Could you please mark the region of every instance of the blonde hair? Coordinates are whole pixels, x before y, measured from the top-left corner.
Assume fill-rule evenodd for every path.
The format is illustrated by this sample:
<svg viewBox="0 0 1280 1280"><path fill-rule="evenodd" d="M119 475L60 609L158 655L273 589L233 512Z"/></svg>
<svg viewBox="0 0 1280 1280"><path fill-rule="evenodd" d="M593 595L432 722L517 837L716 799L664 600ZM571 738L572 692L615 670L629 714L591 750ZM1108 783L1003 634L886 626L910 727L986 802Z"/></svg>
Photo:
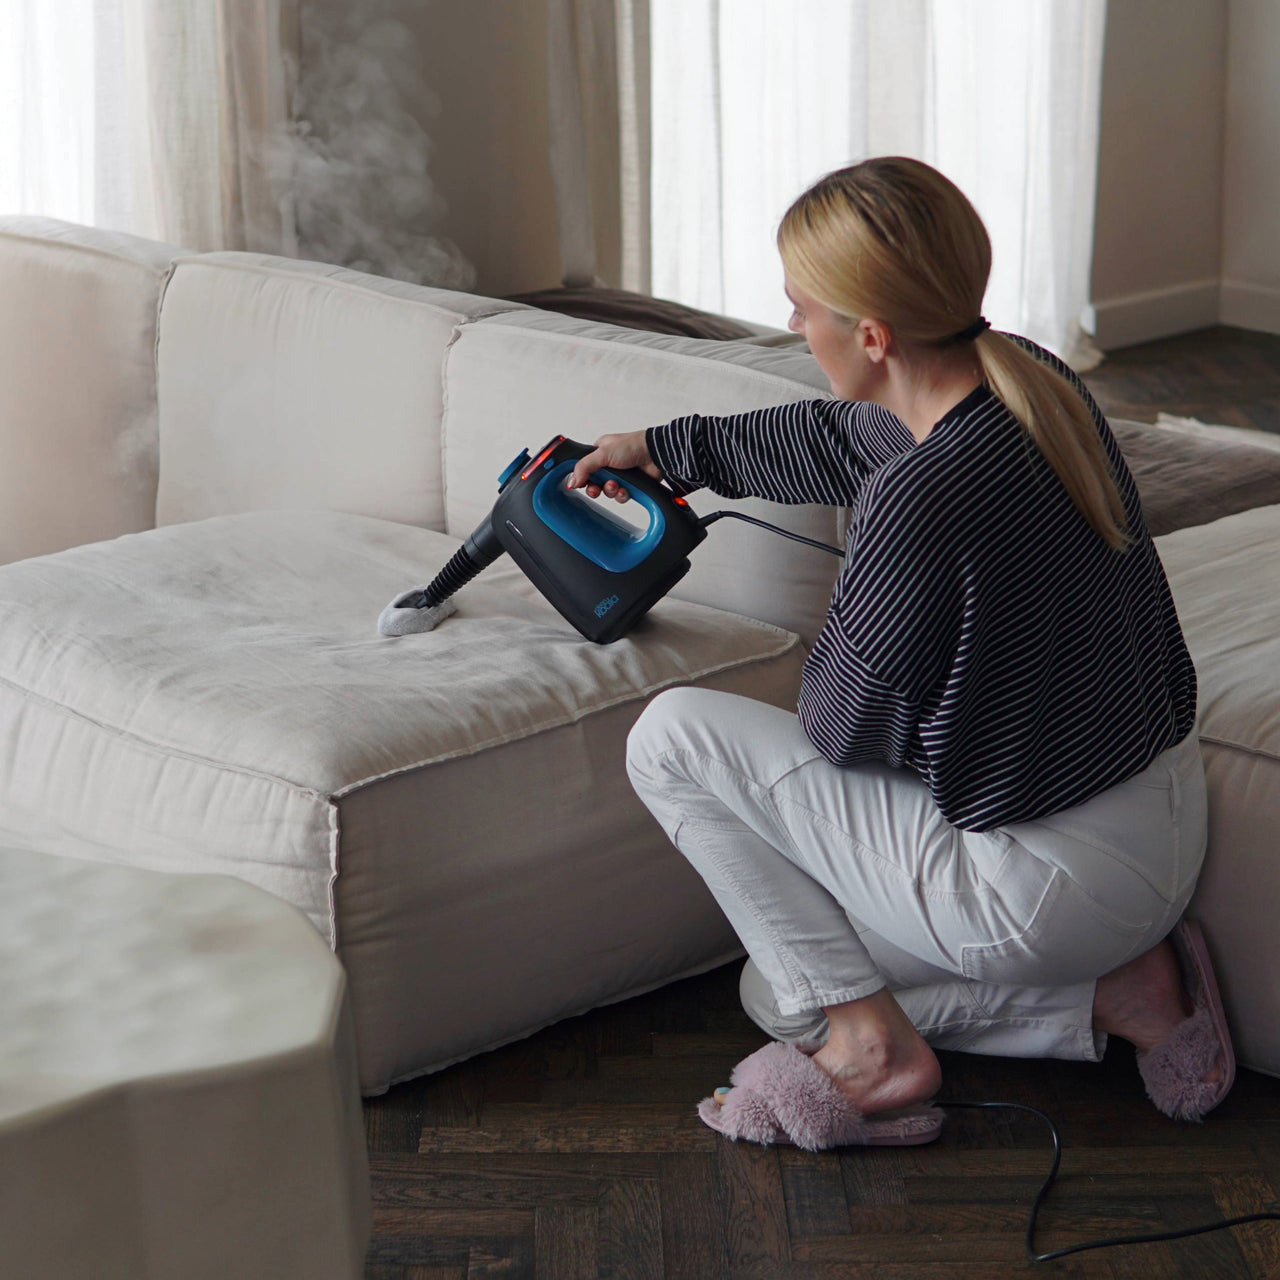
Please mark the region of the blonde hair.
<svg viewBox="0 0 1280 1280"><path fill-rule="evenodd" d="M1025 428L1090 526L1113 548L1127 546L1126 514L1105 449L1087 403L1067 379L1005 336L986 329L974 338L965 334L979 320L991 264L990 240L979 216L965 195L936 169L907 157L882 157L830 173L805 191L784 215L776 237L784 268L801 290L847 318L871 317L884 321L902 343L930 347L970 340L989 386Z"/></svg>

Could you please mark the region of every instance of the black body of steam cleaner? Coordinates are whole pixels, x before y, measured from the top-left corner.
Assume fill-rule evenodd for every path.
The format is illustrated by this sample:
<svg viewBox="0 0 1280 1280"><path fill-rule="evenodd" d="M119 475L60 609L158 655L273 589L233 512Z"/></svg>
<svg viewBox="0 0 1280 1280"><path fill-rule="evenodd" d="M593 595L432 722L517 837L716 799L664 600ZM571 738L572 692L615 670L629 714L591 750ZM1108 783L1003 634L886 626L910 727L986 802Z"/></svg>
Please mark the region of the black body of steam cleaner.
<svg viewBox="0 0 1280 1280"><path fill-rule="evenodd" d="M706 538L706 525L724 516L734 516L842 556L841 549L811 540L735 512L718 512L699 519L682 496L638 469L600 471L591 476L594 484L616 479L648 517L647 526L636 526L609 509L613 504L590 499L581 490L566 490L564 484L576 463L594 448L557 435L532 458L526 449L501 472L496 505L429 585L394 601L399 609L436 609L504 552L508 552L534 585L577 631L592 642L607 644L626 634L690 570L689 553Z"/></svg>

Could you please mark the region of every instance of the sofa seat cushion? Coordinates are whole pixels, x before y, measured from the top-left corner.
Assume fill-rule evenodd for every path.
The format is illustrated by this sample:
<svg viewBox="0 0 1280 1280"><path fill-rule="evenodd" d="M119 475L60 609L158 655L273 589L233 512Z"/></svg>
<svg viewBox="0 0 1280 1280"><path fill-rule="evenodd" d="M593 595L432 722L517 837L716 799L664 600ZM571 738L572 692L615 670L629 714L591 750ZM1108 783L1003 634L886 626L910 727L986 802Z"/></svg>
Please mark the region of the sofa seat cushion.
<svg viewBox="0 0 1280 1280"><path fill-rule="evenodd" d="M580 638L504 557L457 595L458 613L429 633L390 639L376 634L377 615L393 594L428 580L459 545L443 534L351 514L299 510L222 516L86 546L0 568L0 723L0 843L163 870L234 873L299 906L338 949L350 972L365 1088L375 1088L732 955L737 947L712 900L631 792L624 769L625 736L651 692L691 680L793 706L804 650L794 635L735 615L668 598L627 638L602 648Z"/></svg>
<svg viewBox="0 0 1280 1280"><path fill-rule="evenodd" d="M1209 849L1191 912L1203 921L1214 955L1239 1059L1246 1065L1280 1076L1280 947L1274 922L1280 917L1280 866L1276 834L1280 829L1280 505L1242 512L1199 527L1182 529L1156 540L1198 675L1198 727L1209 789Z"/></svg>
<svg viewBox="0 0 1280 1280"><path fill-rule="evenodd" d="M1237 512L1280 502L1280 447L1280 439L1258 431L1238 431L1233 435L1197 434L1169 425L1113 419L1110 424L1140 493L1144 516L1150 532L1157 537L1185 527L1207 524Z"/></svg>

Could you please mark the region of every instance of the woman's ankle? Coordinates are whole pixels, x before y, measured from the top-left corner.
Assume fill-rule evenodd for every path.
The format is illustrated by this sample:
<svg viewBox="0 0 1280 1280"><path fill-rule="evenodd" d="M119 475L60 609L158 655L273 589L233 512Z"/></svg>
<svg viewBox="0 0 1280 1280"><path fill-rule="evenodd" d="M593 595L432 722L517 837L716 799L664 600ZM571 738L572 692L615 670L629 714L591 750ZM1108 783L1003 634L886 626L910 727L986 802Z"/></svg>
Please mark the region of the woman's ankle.
<svg viewBox="0 0 1280 1280"><path fill-rule="evenodd" d="M1143 1052L1164 1040L1190 1012L1176 955L1168 941L1162 943L1098 979L1095 990L1093 1017L1095 1030L1127 1040Z"/></svg>
<svg viewBox="0 0 1280 1280"><path fill-rule="evenodd" d="M830 1032L827 1043L815 1055L815 1060L867 1115L919 1104L934 1095L941 1084L941 1069L936 1057L886 989L860 1000L826 1008Z"/></svg>

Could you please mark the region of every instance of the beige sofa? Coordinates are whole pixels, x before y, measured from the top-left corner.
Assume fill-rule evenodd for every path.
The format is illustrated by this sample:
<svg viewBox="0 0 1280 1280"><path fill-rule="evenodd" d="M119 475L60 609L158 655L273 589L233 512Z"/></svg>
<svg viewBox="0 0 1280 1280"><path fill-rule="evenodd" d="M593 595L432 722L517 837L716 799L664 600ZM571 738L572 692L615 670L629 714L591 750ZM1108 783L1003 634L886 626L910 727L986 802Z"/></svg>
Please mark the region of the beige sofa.
<svg viewBox="0 0 1280 1280"><path fill-rule="evenodd" d="M553 1021L718 964L740 952L713 901L631 794L622 765L624 737L650 694L673 683L702 683L793 706L805 645L821 624L836 564L832 557L732 521L714 526L683 583L631 637L602 648L580 639L505 560L460 592L458 614L427 635L384 639L374 624L392 594L429 579L490 507L505 463L558 433L585 440L692 411L729 412L826 393L812 358L793 350L647 334L309 263L232 253L200 255L44 219L0 218L0 563L0 844L171 871L230 871L296 904L336 949L349 973L364 1089L369 1092L527 1034ZM1279 506L1172 534L1161 542L1205 687L1202 736L1214 791L1213 846L1198 906L1217 950L1243 1062L1280 1073L1280 999L1274 979L1280 876L1272 834L1280 825ZM737 505L823 541L841 540L847 513L820 507L780 508L694 497L695 509Z"/></svg>

